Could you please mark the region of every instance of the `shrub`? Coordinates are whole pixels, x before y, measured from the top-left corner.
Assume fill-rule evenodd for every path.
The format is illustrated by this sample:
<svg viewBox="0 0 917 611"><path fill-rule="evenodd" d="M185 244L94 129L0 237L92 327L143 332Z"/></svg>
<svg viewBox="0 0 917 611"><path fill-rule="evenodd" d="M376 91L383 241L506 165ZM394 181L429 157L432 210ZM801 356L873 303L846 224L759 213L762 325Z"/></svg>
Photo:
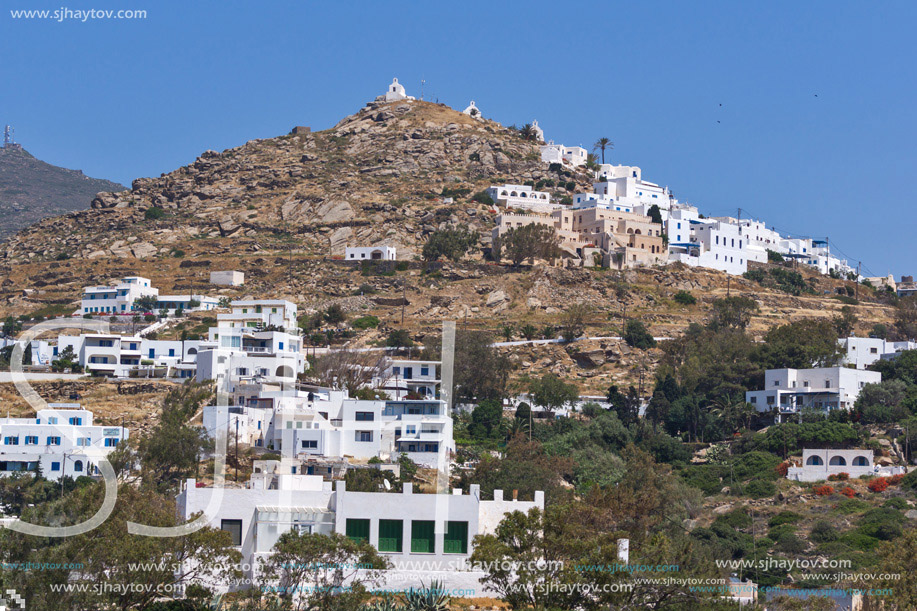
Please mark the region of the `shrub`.
<svg viewBox="0 0 917 611"><path fill-rule="evenodd" d="M870 491L875 493L879 493L885 491L888 487L889 483L887 479L883 477L879 477L871 481L867 486Z"/></svg>
<svg viewBox="0 0 917 611"><path fill-rule="evenodd" d="M794 534L790 533L784 533L777 539L774 548L785 553L798 554L806 549L806 542Z"/></svg>
<svg viewBox="0 0 917 611"><path fill-rule="evenodd" d="M692 305L696 304L696 299L690 292L682 290L678 290L673 297L674 301L682 305Z"/></svg>
<svg viewBox="0 0 917 611"><path fill-rule="evenodd" d="M147 209L144 213L144 218L147 220L158 220L164 218L166 214L165 210L160 207L153 206Z"/></svg>
<svg viewBox="0 0 917 611"><path fill-rule="evenodd" d="M883 503L882 507L887 507L898 510L905 510L909 508L909 505L906 500L902 498L897 497L895 498L891 498Z"/></svg>
<svg viewBox="0 0 917 611"><path fill-rule="evenodd" d="M789 523L795 523L802 519L803 515L792 511L782 511L772 517L771 517L768 523L771 527Z"/></svg>
<svg viewBox="0 0 917 611"><path fill-rule="evenodd" d="M894 486L896 486L900 484L904 478L904 474L897 474L887 478L888 484Z"/></svg>
<svg viewBox="0 0 917 611"><path fill-rule="evenodd" d="M822 485L814 488L813 490L816 495L821 496L826 496L830 495L834 493L834 487L827 485Z"/></svg>
<svg viewBox="0 0 917 611"><path fill-rule="evenodd" d="M495 203L493 199L488 195L486 191L481 191L472 196L472 201L483 204L489 206L493 206Z"/></svg>
<svg viewBox="0 0 917 611"><path fill-rule="evenodd" d="M376 328L381 323L378 317L371 315L367 315L356 319L351 323L353 328L363 330L371 328Z"/></svg>
<svg viewBox="0 0 917 611"><path fill-rule="evenodd" d="M838 529L826 520L818 520L813 525L810 531L810 538L814 541L820 543L829 543L837 540L839 536Z"/></svg>
<svg viewBox="0 0 917 611"><path fill-rule="evenodd" d="M839 492L843 495L849 498L853 498L856 494L856 491L852 488L848 486L846 486Z"/></svg>
<svg viewBox="0 0 917 611"><path fill-rule="evenodd" d="M779 477L785 477L787 476L790 463L789 461L784 461L775 467L775 471Z"/></svg>
<svg viewBox="0 0 917 611"><path fill-rule="evenodd" d="M641 349L648 349L656 346L656 341L641 321L633 320L627 321L625 333L623 338L629 346Z"/></svg>
<svg viewBox="0 0 917 611"><path fill-rule="evenodd" d="M829 475L828 478L829 481L845 481L849 479L849 474L845 472L840 472L840 473Z"/></svg>
<svg viewBox="0 0 917 611"><path fill-rule="evenodd" d="M776 493L776 489L775 484L771 481L760 479L752 479L745 488L745 493L749 496L755 498L760 498L772 496Z"/></svg>

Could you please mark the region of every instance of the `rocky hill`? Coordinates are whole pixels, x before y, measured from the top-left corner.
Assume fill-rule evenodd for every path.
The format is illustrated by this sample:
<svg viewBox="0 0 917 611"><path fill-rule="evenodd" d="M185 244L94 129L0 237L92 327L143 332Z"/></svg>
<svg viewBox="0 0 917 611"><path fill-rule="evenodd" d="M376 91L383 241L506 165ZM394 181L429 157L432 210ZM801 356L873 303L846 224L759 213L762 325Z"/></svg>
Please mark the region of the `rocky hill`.
<svg viewBox="0 0 917 611"><path fill-rule="evenodd" d="M77 210L87 209L94 194L100 191L123 190L123 186L107 180L90 178L78 170L71 170L51 165L35 158L23 148L0 148L0 217L4 218L0 226L0 241L44 218Z"/></svg>
<svg viewBox="0 0 917 611"><path fill-rule="evenodd" d="M619 335L623 315L641 318L656 336L676 336L691 322L703 322L714 298L731 294L753 295L762 308L750 327L758 334L774 324L805 316L833 316L844 304L831 296L846 283L803 271L813 290L798 297L718 272L674 266L619 272L545 267L515 268L485 262L478 248L467 261L427 274L414 258L429 232L452 223L478 231L485 246L497 210L472 198L492 183L535 181L559 199L591 184L588 172L554 171L540 160L537 143L523 139L519 131L426 102L372 103L328 130L253 141L223 152L207 151L189 165L157 178L136 179L130 190L96 195L90 209L45 219L0 244L0 316L69 313L77 308L81 287L132 274L148 276L163 292L200 291L233 298L275 296L293 300L307 313L337 303L353 315L372 314L380 318L381 328L364 332L356 341L367 345L401 322L403 296L405 325L419 339L446 319L459 320L464 327L496 330L505 325L556 325L570 303L584 302L592 306L586 333L598 336ZM580 381L584 390L601 391L612 380L630 379L653 370L654 352L633 354L616 339L566 346L554 345L511 349L521 372L549 369ZM397 270L385 267L361 269L338 259L346 245L396 245L402 262ZM856 309L863 330L892 316L890 307L862 298ZM207 287L209 270L244 270L247 282L240 288ZM680 306L671 299L677 290L689 290L699 298L696 306Z"/></svg>

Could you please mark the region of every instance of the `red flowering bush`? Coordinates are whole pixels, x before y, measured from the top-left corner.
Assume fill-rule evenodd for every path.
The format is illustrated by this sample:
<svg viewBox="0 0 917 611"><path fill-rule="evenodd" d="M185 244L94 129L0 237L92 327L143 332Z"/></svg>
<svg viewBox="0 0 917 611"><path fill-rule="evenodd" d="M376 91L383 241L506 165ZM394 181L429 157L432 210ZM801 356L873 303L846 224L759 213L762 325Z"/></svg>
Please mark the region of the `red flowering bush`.
<svg viewBox="0 0 917 611"><path fill-rule="evenodd" d="M814 488L815 494L819 496L826 496L830 495L834 493L834 488L828 485L822 485Z"/></svg>
<svg viewBox="0 0 917 611"><path fill-rule="evenodd" d="M856 494L855 490L848 486L845 486L839 493L849 498L853 498Z"/></svg>
<svg viewBox="0 0 917 611"><path fill-rule="evenodd" d="M829 481L845 481L849 479L849 474L845 472L840 472L840 473L829 475L828 478Z"/></svg>
<svg viewBox="0 0 917 611"><path fill-rule="evenodd" d="M904 478L904 474L897 474L887 478L889 485L895 486L896 485L900 484L901 480Z"/></svg>
<svg viewBox="0 0 917 611"><path fill-rule="evenodd" d="M787 460L777 465L775 468L776 473L781 477L786 477L790 464Z"/></svg>
<svg viewBox="0 0 917 611"><path fill-rule="evenodd" d="M877 493L885 491L888 488L889 482L888 478L880 477L872 480L868 485L868 489L873 492Z"/></svg>

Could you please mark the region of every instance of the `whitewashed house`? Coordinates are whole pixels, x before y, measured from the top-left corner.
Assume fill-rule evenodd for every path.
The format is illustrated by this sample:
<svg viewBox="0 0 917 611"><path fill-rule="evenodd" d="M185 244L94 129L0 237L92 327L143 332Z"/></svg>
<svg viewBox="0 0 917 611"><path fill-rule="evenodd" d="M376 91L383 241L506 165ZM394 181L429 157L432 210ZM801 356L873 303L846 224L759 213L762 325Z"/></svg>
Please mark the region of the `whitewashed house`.
<svg viewBox="0 0 917 611"><path fill-rule="evenodd" d="M687 265L717 269L733 275L739 275L747 271L748 255L748 243L741 226L730 222L726 219L701 219L696 207L680 204L674 206L669 210L667 224L669 260L683 263Z"/></svg>
<svg viewBox="0 0 917 611"><path fill-rule="evenodd" d="M242 286L244 283L244 272L231 270L226 271L211 271L209 280L211 284L223 286Z"/></svg>
<svg viewBox="0 0 917 611"><path fill-rule="evenodd" d="M42 340L34 340L32 357L34 365L49 365L69 348L73 353L80 366L86 371L112 377L163 377L185 379L194 377L196 366L196 356L201 347L215 347L206 340L152 340L138 336L125 336L117 334L91 333L73 336L60 334L55 345Z"/></svg>
<svg viewBox="0 0 917 611"><path fill-rule="evenodd" d="M787 478L794 481L811 482L827 480L829 476L845 473L852 478L857 478L864 475L870 475L886 477L906 473L904 467L882 466L874 464L873 450L857 449L804 449L802 456L802 466L789 466Z"/></svg>
<svg viewBox="0 0 917 611"><path fill-rule="evenodd" d="M410 482L403 485L403 492L349 492L344 481L327 482L317 475L283 474L269 477L253 477L245 489L220 489L199 486L193 478L186 481L177 499L177 511L183 521L198 513L207 515L209 526L229 532L232 544L242 553L240 567L250 579L257 578L261 567L281 535L289 531L318 534L340 533L355 541L370 543L398 569L410 561L416 565L405 572L399 570L385 571L386 588L414 587L433 578L445 580L444 587L481 589L478 579L484 575L469 564L475 535L493 533L505 515L513 511L527 512L533 508L544 509L544 493L537 491L532 501L506 500L500 490L494 491L494 500L482 500L479 485L471 485L468 495L457 489L450 494L416 494Z"/></svg>
<svg viewBox="0 0 917 611"><path fill-rule="evenodd" d="M396 248L393 246L387 246L381 245L372 247L355 247L347 246L345 249L345 260L350 261L379 260L388 260L392 261L396 260Z"/></svg>
<svg viewBox="0 0 917 611"><path fill-rule="evenodd" d="M200 349L196 358L196 381L213 381L221 391L230 392L236 384L246 382L262 382L295 385L298 374L305 371L306 361L302 350L302 340L299 336L283 331L260 330L248 327L233 327L223 325L209 329L209 345Z"/></svg>
<svg viewBox="0 0 917 611"><path fill-rule="evenodd" d="M841 367L828 367L808 369L774 369L765 371L765 389L746 392L746 401L751 404L760 412L775 411L779 422L786 416L791 416L807 409L816 410L826 413L831 410L842 409L851 410L861 390L867 384L881 382L881 374L877 372Z"/></svg>
<svg viewBox="0 0 917 611"><path fill-rule="evenodd" d="M515 208L543 212L549 212L563 207L558 204L552 204L550 193L539 191L528 185L519 185L505 184L501 186L491 186L486 191L493 201L507 208Z"/></svg>
<svg viewBox="0 0 917 611"><path fill-rule="evenodd" d="M551 164L553 163L569 165L573 167L578 167L586 164L588 153L584 148L576 146L570 147L555 143L552 141L540 147L542 162Z"/></svg>
<svg viewBox="0 0 917 611"><path fill-rule="evenodd" d="M844 352L843 364L853 365L858 369L864 369L878 360L895 358L900 352L917 349L917 341L890 341L879 338L848 337L839 339L838 342Z"/></svg>
<svg viewBox="0 0 917 611"><path fill-rule="evenodd" d="M48 480L57 480L64 476L76 477L98 475L97 462L114 450L120 441L129 437L128 430L123 427L94 425L92 412L81 408L79 404L51 403L47 409L39 410L35 417L21 418L0 418L0 475L39 470Z"/></svg>
<svg viewBox="0 0 917 611"><path fill-rule="evenodd" d="M152 287L149 279L137 276L130 276L122 279L119 283L109 286L93 286L84 288L81 303L81 314L130 314L134 309L134 300L146 296L154 296L158 297L159 293L158 289Z"/></svg>
<svg viewBox="0 0 917 611"><path fill-rule="evenodd" d="M261 300L237 300L230 303L231 312L217 314L217 322L219 327L244 328L256 330L274 328L293 334L298 334L298 325L297 320L298 310L296 304L285 300L259 299Z"/></svg>
<svg viewBox="0 0 917 611"><path fill-rule="evenodd" d="M666 214L672 204L676 202L673 195L668 188L642 179L642 172L641 167L605 164L600 164L596 172L598 181L594 185L595 193L613 198L619 205L631 207L633 211L643 214L648 214L650 208L655 205L659 208L664 222L667 218Z"/></svg>
<svg viewBox="0 0 917 611"><path fill-rule="evenodd" d="M137 276L124 277L117 285L84 287L81 303L81 313L96 315L128 315L138 311L134 304L136 299L147 296L154 296L158 299L155 307L150 309L157 313L164 308L171 314L179 310L186 312L211 310L218 307L218 299L202 295L160 295L158 289L152 287L149 279Z"/></svg>
<svg viewBox="0 0 917 611"><path fill-rule="evenodd" d="M439 377L441 361L424 361L397 359L389 359L384 369L372 382L372 388L385 391L391 399L404 399L410 396L415 398L434 399L438 398L442 380Z"/></svg>

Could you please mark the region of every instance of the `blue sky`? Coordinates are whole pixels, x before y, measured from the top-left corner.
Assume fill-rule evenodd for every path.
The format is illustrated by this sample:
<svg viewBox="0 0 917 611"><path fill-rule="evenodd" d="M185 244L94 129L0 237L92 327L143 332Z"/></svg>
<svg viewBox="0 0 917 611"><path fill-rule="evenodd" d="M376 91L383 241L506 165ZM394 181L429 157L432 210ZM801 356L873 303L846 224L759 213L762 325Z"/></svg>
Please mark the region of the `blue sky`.
<svg viewBox="0 0 917 611"><path fill-rule="evenodd" d="M383 91L394 75L416 96L425 78L425 96L461 109L473 98L486 116L508 125L538 119L549 139L587 146L603 135L616 143L607 161L642 166L644 178L664 184L708 214L735 214L739 207L784 232L826 238L872 274L917 272L909 235L917 220L912 201L917 129L914 25L917 2L537 2L386 2L77 0L7 0L0 15L0 124L13 124L19 141L40 159L127 184L139 176L155 176L190 162L205 149L223 150L251 139L285 134L294 124L326 129ZM72 9L146 9L147 19L71 21L13 20L8 9L62 8Z"/></svg>

